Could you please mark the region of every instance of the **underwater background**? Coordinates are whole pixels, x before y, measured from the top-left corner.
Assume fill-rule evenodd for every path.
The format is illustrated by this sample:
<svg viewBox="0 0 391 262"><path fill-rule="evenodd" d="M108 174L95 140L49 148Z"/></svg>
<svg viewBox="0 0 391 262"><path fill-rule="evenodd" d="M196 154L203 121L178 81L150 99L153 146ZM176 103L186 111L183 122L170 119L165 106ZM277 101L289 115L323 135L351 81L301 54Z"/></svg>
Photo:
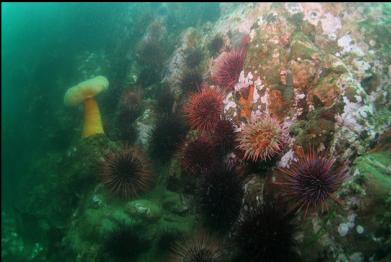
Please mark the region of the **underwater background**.
<svg viewBox="0 0 391 262"><path fill-rule="evenodd" d="M391 3L2 3L2 260L11 261L391 261Z"/></svg>

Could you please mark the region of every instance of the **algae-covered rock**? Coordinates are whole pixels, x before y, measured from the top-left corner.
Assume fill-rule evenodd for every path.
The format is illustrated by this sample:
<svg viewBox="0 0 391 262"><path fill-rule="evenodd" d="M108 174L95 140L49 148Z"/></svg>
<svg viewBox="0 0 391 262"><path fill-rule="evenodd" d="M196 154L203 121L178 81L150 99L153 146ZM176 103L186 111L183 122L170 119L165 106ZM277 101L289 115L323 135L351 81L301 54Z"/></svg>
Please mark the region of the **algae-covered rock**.
<svg viewBox="0 0 391 262"><path fill-rule="evenodd" d="M341 91L336 82L339 78L339 74L331 73L321 79L318 85L314 86L313 90L311 92L312 94L317 96L322 102L325 106L331 106L341 94Z"/></svg>
<svg viewBox="0 0 391 262"><path fill-rule="evenodd" d="M136 261L154 261L163 254L166 254L175 241L190 234L194 227L194 214L182 212L187 209L182 206L179 195L177 193L166 191L159 186L153 191L148 194L148 198L129 200L120 200L111 198L103 188L102 185L98 185L84 200L72 217L72 221L66 237L66 242L71 248L78 258L78 261L101 261L96 259L104 257L106 261L122 261L120 257L123 256ZM131 245L134 243L134 250L126 251L127 246L122 242L113 252L114 241L120 241L121 239Z"/></svg>
<svg viewBox="0 0 391 262"><path fill-rule="evenodd" d="M294 34L293 39L291 45L290 59L294 60L299 59L312 59L314 55L315 54L319 53L319 50L305 34L301 32L298 32Z"/></svg>
<svg viewBox="0 0 391 262"><path fill-rule="evenodd" d="M328 213L319 216L313 217L304 223L302 227L303 231L303 240L299 243L303 246L299 249L303 252L306 261L312 261L318 259L345 261L351 261L352 257L360 256L363 261L388 261L390 254L387 250L390 246L391 240L391 214L390 210L391 184L391 152L381 152L367 154L357 158L352 167L353 173L350 178L342 187L339 193L344 202L344 206L333 206Z"/></svg>
<svg viewBox="0 0 391 262"><path fill-rule="evenodd" d="M82 194L87 192L95 186L98 181L98 174L100 171L101 163L106 155L110 152L117 149L118 145L110 140L104 135L97 135L85 138L80 140L80 141L77 145L73 146L68 150L64 165L66 165L68 169L63 176L67 184L67 187L73 189L75 193Z"/></svg>

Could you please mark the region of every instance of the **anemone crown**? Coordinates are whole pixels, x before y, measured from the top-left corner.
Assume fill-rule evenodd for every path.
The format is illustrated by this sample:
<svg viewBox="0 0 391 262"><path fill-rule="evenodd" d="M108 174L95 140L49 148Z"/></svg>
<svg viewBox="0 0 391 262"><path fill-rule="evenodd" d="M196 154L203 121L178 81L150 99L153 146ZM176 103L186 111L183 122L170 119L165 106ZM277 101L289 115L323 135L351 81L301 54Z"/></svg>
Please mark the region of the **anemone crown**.
<svg viewBox="0 0 391 262"><path fill-rule="evenodd" d="M265 118L261 118L251 123L246 125L243 129L238 139L239 145L237 147L245 152L244 159L248 160L257 161L259 160L264 161L273 157L281 153L285 144L287 140L287 131L281 127L277 120L267 117Z"/></svg>

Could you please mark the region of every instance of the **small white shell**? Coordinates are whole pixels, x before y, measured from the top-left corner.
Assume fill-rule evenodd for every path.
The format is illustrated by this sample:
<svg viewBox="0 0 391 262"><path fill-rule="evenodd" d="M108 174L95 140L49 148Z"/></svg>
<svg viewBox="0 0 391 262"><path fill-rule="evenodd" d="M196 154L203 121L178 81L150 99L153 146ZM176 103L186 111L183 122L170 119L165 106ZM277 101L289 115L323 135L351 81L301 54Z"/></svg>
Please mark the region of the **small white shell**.
<svg viewBox="0 0 391 262"><path fill-rule="evenodd" d="M348 224L344 223L341 223L338 228L338 231L341 237L342 237L346 236L349 230L349 228Z"/></svg>
<svg viewBox="0 0 391 262"><path fill-rule="evenodd" d="M362 234L364 232L364 228L360 225L357 225L356 230L356 231L358 234Z"/></svg>

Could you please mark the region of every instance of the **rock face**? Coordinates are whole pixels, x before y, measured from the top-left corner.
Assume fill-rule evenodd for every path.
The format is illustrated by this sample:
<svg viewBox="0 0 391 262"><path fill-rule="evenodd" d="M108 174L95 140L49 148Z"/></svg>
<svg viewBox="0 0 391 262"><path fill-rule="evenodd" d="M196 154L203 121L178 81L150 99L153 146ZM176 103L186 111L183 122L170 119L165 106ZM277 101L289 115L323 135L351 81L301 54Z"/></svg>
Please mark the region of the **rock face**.
<svg viewBox="0 0 391 262"><path fill-rule="evenodd" d="M239 19L232 22L233 18L239 11L233 12L230 16L221 18L221 20L231 21L229 32L233 33L253 21L247 32L250 38L246 60L244 65L241 88L245 89L252 85L256 86L252 104L253 119L259 115L271 115L290 125L300 120L311 121L308 125L296 125L301 134L295 142L302 146L308 143L308 139L319 151L328 146L334 154L343 156L345 159L364 152L370 142L390 124L389 120L380 122L373 121L376 115L389 114L389 110L383 111L384 107L389 105L390 76L386 74L390 60L381 46L389 46L389 43L380 44L375 41L380 37L374 30L368 28L374 19L379 21L381 30L386 38L391 37L387 24L381 17L381 6L373 6L362 4L320 4L308 3L266 4L261 3L239 7L242 16L249 18L245 21ZM234 120L238 112L232 112L231 108L240 108L240 99L232 100L228 94L226 113ZM213 31L220 32L226 30L223 22L219 21ZM234 93L232 97L243 95ZM358 25L368 25L363 28ZM382 110L378 104L383 104Z"/></svg>
<svg viewBox="0 0 391 262"><path fill-rule="evenodd" d="M291 139L280 164L286 165L295 158L296 147L313 148L318 151L325 151L337 158L339 162L350 161L351 177L341 188L338 194L344 200L345 206L333 206L328 213L316 215L302 222L302 233L298 237L302 256L307 261L321 260L332 261L359 261L388 259L386 249L390 242L390 230L385 225L391 221L387 209L390 199L390 158L385 145L380 145L375 153L367 154L384 131L389 130L391 123L391 107L390 41L391 37L389 13L391 8L383 5L334 3L259 3L241 5L223 15L207 33L206 41L218 32L226 41L224 50L238 48L236 37L244 34L248 36L247 54L243 69L234 90L226 95L224 113L226 118L233 120L240 131L241 127L258 117L271 116L281 121L283 125L289 127ZM250 110L250 117L243 118L242 110ZM263 182L253 190L261 190Z"/></svg>

